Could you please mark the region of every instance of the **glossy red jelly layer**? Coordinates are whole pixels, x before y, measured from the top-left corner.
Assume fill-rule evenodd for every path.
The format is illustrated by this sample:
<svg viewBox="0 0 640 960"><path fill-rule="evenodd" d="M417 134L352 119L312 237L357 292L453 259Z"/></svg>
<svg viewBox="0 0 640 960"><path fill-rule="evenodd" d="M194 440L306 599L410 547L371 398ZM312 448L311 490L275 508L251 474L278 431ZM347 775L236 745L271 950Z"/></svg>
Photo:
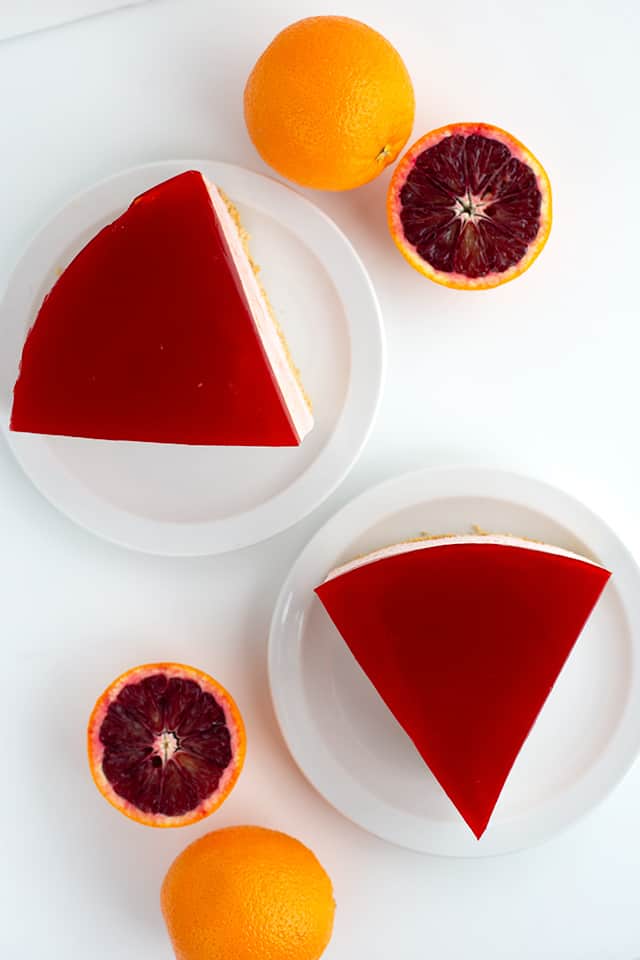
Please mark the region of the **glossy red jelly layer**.
<svg viewBox="0 0 640 960"><path fill-rule="evenodd" d="M605 569L580 560L516 546L471 543L418 549L364 565L324 583L315 591L358 662L476 836L482 836L514 761L610 575Z"/></svg>
<svg viewBox="0 0 640 960"><path fill-rule="evenodd" d="M295 446L299 440L258 335L239 277L202 176L193 170L159 184L135 199L125 213L95 236L70 263L44 301L24 346L19 378L15 386L11 428L16 431L103 439L213 445Z"/></svg>

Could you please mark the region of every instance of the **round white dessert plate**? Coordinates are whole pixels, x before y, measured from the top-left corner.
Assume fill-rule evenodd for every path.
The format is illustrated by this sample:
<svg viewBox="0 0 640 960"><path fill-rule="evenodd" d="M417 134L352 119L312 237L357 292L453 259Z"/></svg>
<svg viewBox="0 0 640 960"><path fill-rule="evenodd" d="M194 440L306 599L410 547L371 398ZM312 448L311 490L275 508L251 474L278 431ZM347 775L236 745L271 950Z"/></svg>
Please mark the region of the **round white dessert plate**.
<svg viewBox="0 0 640 960"><path fill-rule="evenodd" d="M67 204L34 239L12 274L0 312L0 419L11 449L31 480L54 505L82 526L107 539L146 552L171 555L211 555L246 546L276 534L304 517L327 497L349 472L369 435L381 396L385 362L384 337L379 307L371 281L350 242L323 212L284 184L236 166L203 160L154 163L128 170L96 185ZM251 238L251 249L314 406L315 427L300 447L283 449L210 447L115 442L15 434L7 430L13 389L25 336L47 291L70 260L96 232L123 212L133 198L153 185L188 169L197 169L223 189L236 204Z"/></svg>
<svg viewBox="0 0 640 960"><path fill-rule="evenodd" d="M396 478L365 493L345 507L319 531L298 558L280 594L272 622L269 657L271 689L281 729L296 762L315 788L340 812L379 837L418 851L451 856L474 857L506 853L542 842L589 811L619 782L640 749L640 572L624 545L601 519L566 493L528 477L494 470L457 467L425 470ZM474 524L487 531L524 536L563 547L601 562L613 574L514 765L484 837L477 841L348 650L313 591L336 565L377 548L421 534L470 533Z"/></svg>

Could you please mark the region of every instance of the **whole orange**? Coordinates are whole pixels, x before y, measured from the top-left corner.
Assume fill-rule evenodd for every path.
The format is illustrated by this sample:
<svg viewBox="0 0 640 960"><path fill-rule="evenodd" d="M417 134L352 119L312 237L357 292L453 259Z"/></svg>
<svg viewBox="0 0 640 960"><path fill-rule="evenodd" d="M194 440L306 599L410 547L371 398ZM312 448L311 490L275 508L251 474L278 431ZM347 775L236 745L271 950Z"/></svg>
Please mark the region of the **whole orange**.
<svg viewBox="0 0 640 960"><path fill-rule="evenodd" d="M297 840L282 833L257 827L244 826L214 831L195 841L178 856L169 869L162 886L161 905L177 960L318 960L328 944L332 933L335 906L330 879L312 852Z"/></svg>
<svg viewBox="0 0 640 960"><path fill-rule="evenodd" d="M304 186L330 190L344 190L359 186L373 179L395 159L407 140L413 125L415 102L411 79L399 54L383 36L362 22L339 16L315 16L296 22L277 35L258 60L247 82L244 95L245 118L250 137L263 159L281 175Z"/></svg>

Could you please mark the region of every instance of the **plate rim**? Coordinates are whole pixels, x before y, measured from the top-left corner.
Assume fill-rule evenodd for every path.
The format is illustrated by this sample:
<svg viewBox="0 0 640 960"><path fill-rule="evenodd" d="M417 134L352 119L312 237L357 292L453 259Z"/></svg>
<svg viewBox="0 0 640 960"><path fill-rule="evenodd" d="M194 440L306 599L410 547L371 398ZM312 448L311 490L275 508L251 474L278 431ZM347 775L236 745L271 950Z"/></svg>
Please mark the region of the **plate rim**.
<svg viewBox="0 0 640 960"><path fill-rule="evenodd" d="M274 712L286 746L304 778L339 813L373 835L401 847L421 853L454 858L482 858L512 853L545 843L587 816L620 784L640 754L640 599L640 569L633 555L608 522L567 491L536 476L486 464L444 464L399 474L368 488L344 505L314 534L296 558L280 590L271 619L268 646L268 674ZM303 604L296 604L297 582L306 563L318 550L337 554L345 542L377 522L414 504L445 498L429 491L429 483L461 480L467 488L464 494L447 491L446 497L465 496L489 497L491 484L500 488L500 498L526 507L542 509L577 536L590 526L609 545L613 554L621 558L620 570L616 570L616 588L628 624L632 659L627 697L618 721L599 756L574 783L544 807L548 817L525 837L518 835L518 817L503 821L491 834L489 830L479 842L462 832L462 843L433 842L431 838L417 838L408 831L400 833L365 807L366 813L358 815L345 808L338 790L328 789L317 769L312 771L301 755L299 726L292 728L286 716L288 710L280 681L279 659L283 654L287 627L299 637L313 600L313 590ZM388 508L389 495L418 484L424 495ZM564 509L575 511L570 525L562 515ZM338 530L338 547L327 547ZM388 507L379 513L368 512L385 503ZM594 779L594 772L601 770L607 776ZM407 814L405 820L418 822L420 818ZM362 796L372 796L357 784ZM328 753L323 743L319 753Z"/></svg>
<svg viewBox="0 0 640 960"><path fill-rule="evenodd" d="M293 200L294 209L316 220L324 237L341 246L350 280L354 284L353 305L360 299L368 309L347 309L335 268L329 269L310 243L308 247L323 264L345 308L346 332L351 348L358 328L367 331L367 375L360 374L359 385L367 396L353 400L354 377L353 348L343 407L326 442L314 460L288 485L257 506L214 520L198 522L164 521L135 514L107 502L72 477L71 486L85 502L77 506L69 495L62 465L48 477L45 462L52 465L53 454L42 455L46 438L28 438L35 441L22 446L8 429L8 411L4 396L0 398L0 423L7 446L29 480L46 500L75 524L106 541L137 551L154 555L192 557L217 555L261 543L292 527L317 509L350 474L368 441L376 421L384 392L387 364L386 334L379 299L368 271L353 244L337 224L311 200L283 182L240 165L211 159L186 157L138 164L113 173L76 193L54 211L25 246L10 271L0 298L0 324L5 323L13 296L24 297L29 275L28 264L70 211L88 204L96 194L148 173L168 177L187 169L217 170L214 176L239 178L270 191ZM91 505L99 507L100 520L95 523L88 516ZM280 219L257 202L253 206L282 224ZM268 521L256 536L260 515ZM355 442L347 442L350 430L355 436ZM299 238L287 221L283 225ZM333 444L336 453L327 454ZM315 474L315 484L307 479ZM333 462L334 470L326 469Z"/></svg>

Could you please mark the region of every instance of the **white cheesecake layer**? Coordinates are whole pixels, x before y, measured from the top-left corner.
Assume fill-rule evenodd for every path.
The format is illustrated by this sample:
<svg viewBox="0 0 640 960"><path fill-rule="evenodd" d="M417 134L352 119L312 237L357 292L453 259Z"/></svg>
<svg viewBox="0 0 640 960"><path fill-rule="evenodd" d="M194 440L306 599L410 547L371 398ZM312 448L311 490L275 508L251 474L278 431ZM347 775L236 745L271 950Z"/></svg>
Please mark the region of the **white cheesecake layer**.
<svg viewBox="0 0 640 960"><path fill-rule="evenodd" d="M385 547L353 560L332 570L325 579L326 582L366 565L401 554L439 547L449 547L462 544L501 545L514 547L566 557L575 560L594 566L600 565L582 556L558 547L506 535L488 535L476 534L470 535L453 536L403 542Z"/></svg>
<svg viewBox="0 0 640 960"><path fill-rule="evenodd" d="M205 179L215 211L224 234L265 353L296 432L301 442L314 426L312 414L299 382L292 368L281 338L259 283L249 260L236 224L217 187Z"/></svg>

